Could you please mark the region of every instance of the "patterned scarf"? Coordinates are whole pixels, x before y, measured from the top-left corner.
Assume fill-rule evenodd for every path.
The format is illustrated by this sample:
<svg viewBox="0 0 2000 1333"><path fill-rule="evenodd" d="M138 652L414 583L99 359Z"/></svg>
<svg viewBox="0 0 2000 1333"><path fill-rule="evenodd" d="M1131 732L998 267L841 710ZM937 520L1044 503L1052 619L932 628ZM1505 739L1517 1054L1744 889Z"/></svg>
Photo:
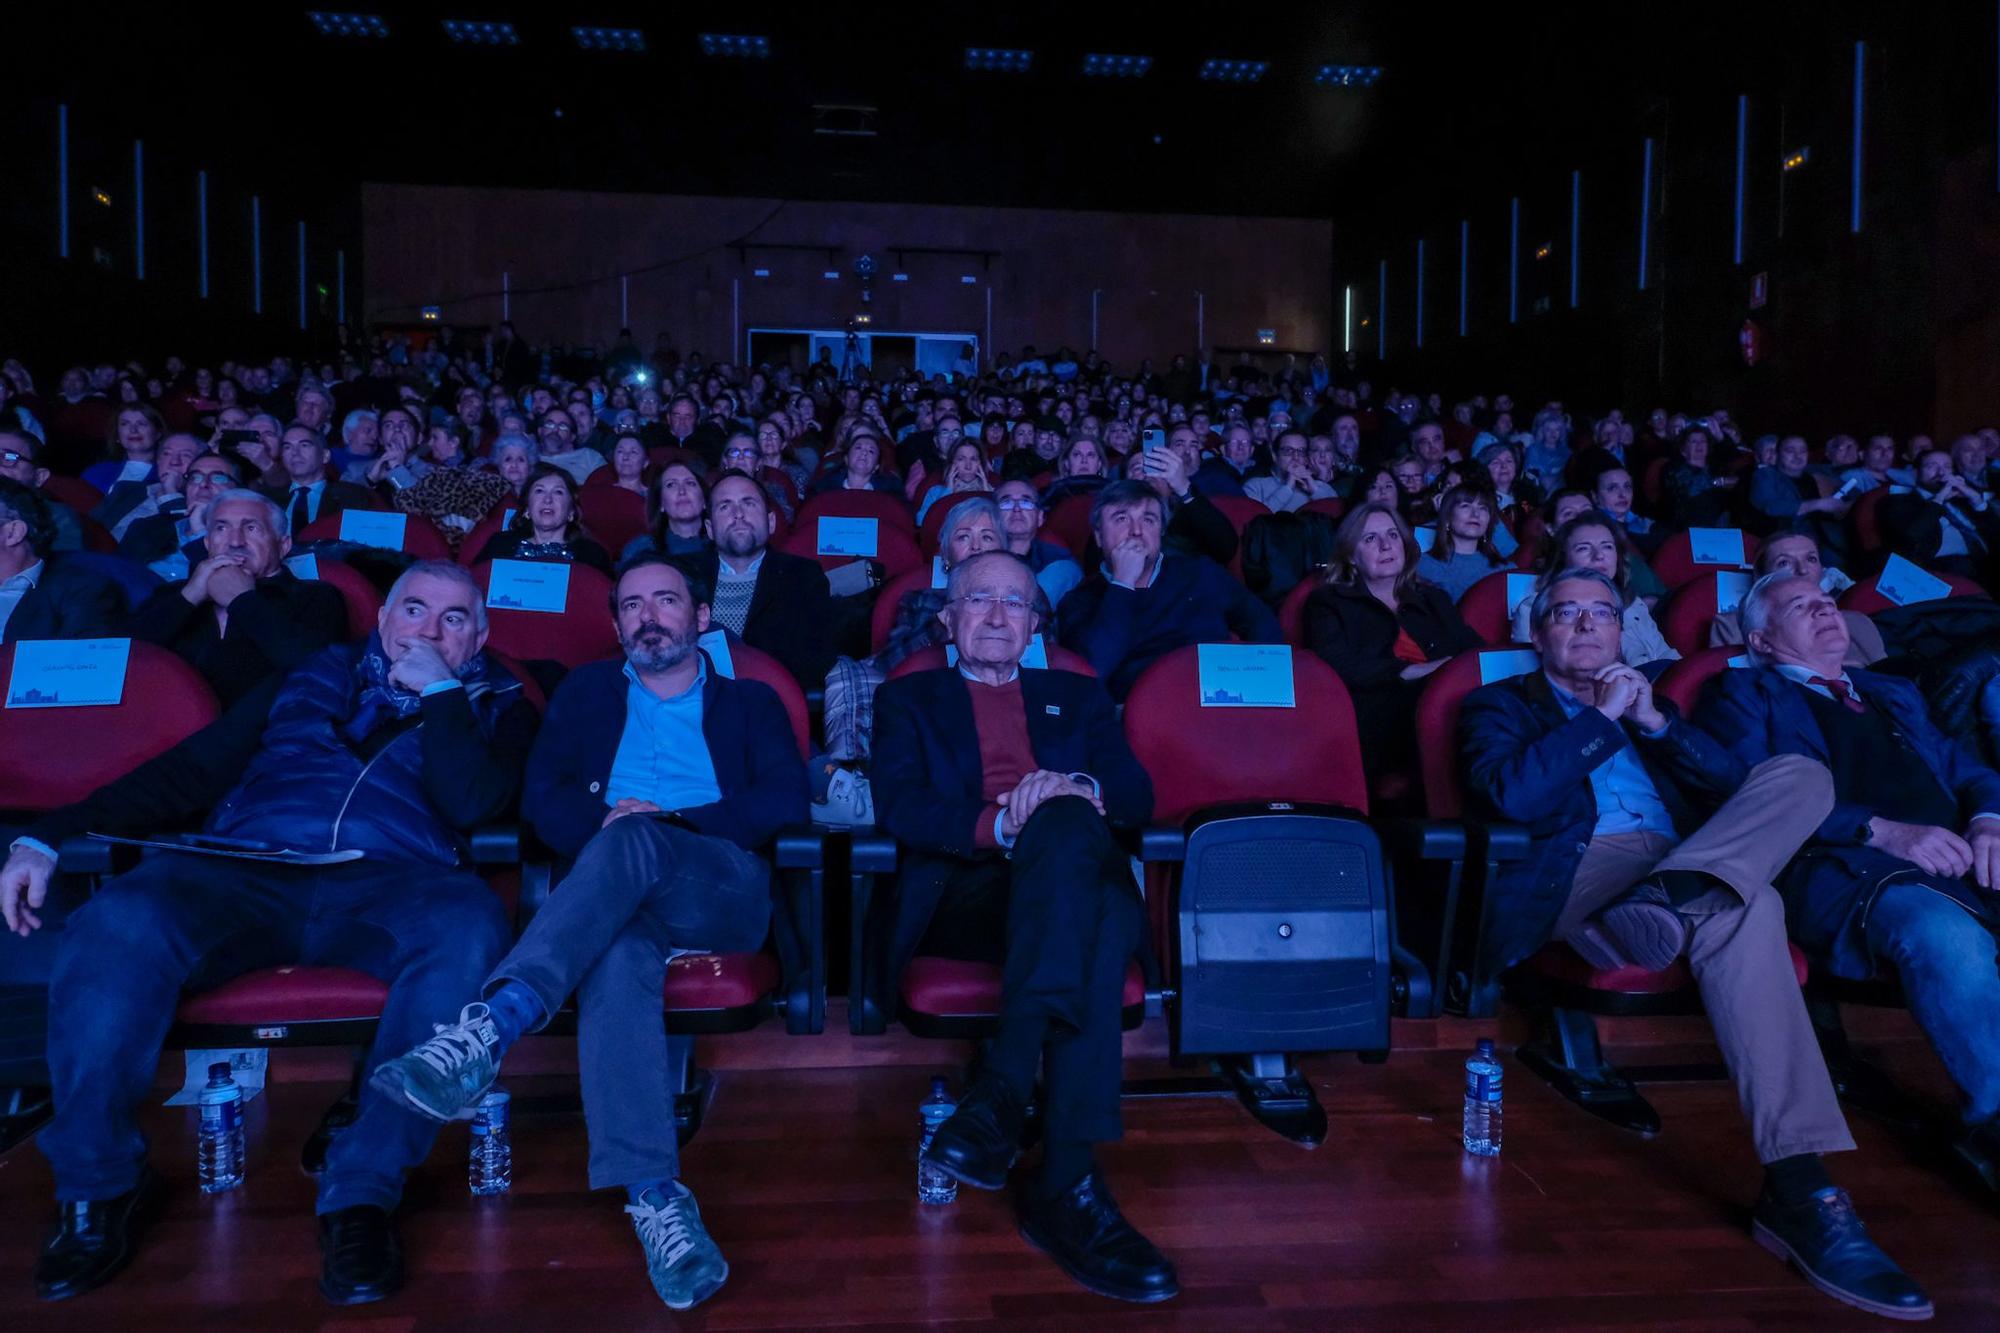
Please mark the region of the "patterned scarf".
<svg viewBox="0 0 2000 1333"><path fill-rule="evenodd" d="M387 722L412 719L421 708L421 696L389 682L390 664L378 632L371 632L357 666L361 687L354 711L341 727L347 739L358 744ZM475 654L456 672L470 702L499 687L512 684L511 678L495 680L495 670L483 653Z"/></svg>

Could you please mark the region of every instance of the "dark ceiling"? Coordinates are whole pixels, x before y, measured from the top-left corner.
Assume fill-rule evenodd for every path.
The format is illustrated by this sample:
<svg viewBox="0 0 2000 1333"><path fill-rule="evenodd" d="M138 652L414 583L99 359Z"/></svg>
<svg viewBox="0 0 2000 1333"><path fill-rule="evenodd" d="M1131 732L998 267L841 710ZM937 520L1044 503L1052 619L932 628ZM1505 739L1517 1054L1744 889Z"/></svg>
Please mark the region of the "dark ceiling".
<svg viewBox="0 0 2000 1333"><path fill-rule="evenodd" d="M544 6L471 0L440 7L363 5L388 25L388 38L322 36L299 5L260 3L241 21L161 5L117 15L75 5L73 42L39 49L87 51L86 59L10 61L14 83L121 125L106 130L200 145L199 152L336 189L366 179L1169 211L1342 216L1474 192L1557 151L1579 153L1651 116L1667 96L1736 86L1803 48L1882 21L1898 7L1840 3L1630 4L1266 3L1243 6L781 4ZM451 43L441 18L512 21L521 43L497 49ZM569 30L578 22L643 30L644 53L582 51ZM816 103L871 107L872 137L814 134ZM700 31L768 36L768 60L718 59L700 53ZM1252 85L1201 81L1196 70L1210 56L1269 61L1268 74ZM1151 55L1144 78L1083 78L1080 64L1087 52ZM969 45L1032 50L1028 74L968 71ZM1374 88L1315 87L1321 63L1382 66Z"/></svg>

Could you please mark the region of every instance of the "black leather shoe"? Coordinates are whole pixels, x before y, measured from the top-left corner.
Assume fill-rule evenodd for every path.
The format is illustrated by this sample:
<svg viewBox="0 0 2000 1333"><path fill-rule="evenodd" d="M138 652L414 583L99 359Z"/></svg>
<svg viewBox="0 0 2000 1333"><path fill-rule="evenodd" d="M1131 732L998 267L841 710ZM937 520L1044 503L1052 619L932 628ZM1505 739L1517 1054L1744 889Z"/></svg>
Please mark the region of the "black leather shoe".
<svg viewBox="0 0 2000 1333"><path fill-rule="evenodd" d="M328 1153L335 1138L352 1125L358 1116L358 1100L351 1091L331 1104L301 1149L300 1168L308 1176L317 1177L324 1169Z"/></svg>
<svg viewBox="0 0 2000 1333"><path fill-rule="evenodd" d="M1658 973L1671 966L1685 948L1689 933L1686 921L1674 907L1663 887L1648 880L1633 887L1624 898L1600 912L1567 937L1567 943L1593 967L1609 971L1630 964Z"/></svg>
<svg viewBox="0 0 2000 1333"><path fill-rule="evenodd" d="M323 1265L320 1289L326 1300L337 1305L361 1304L385 1299L400 1289L404 1279L403 1252L390 1214L380 1207L362 1205L319 1215L318 1226Z"/></svg>
<svg viewBox="0 0 2000 1333"><path fill-rule="evenodd" d="M1168 1300L1180 1294L1174 1265L1125 1219L1095 1170L1059 1199L1041 1200L1024 1193L1019 1216L1021 1235L1048 1255L1074 1279L1093 1293L1126 1301L1150 1303Z"/></svg>
<svg viewBox="0 0 2000 1333"><path fill-rule="evenodd" d="M1836 1299L1873 1314L1901 1320L1929 1320L1935 1311L1930 1298L1868 1235L1845 1189L1820 1190L1802 1203L1786 1204L1765 1193L1754 1209L1752 1234L1760 1245L1791 1262L1813 1286Z"/></svg>
<svg viewBox="0 0 2000 1333"><path fill-rule="evenodd" d="M967 1091L953 1114L938 1127L923 1155L926 1161L967 1185L993 1192L1005 1188L1007 1173L1019 1155L1026 1111L999 1077L981 1075Z"/></svg>
<svg viewBox="0 0 2000 1333"><path fill-rule="evenodd" d="M109 1200L61 1203L57 1226L46 1239L34 1270L36 1293L45 1300L61 1300L94 1290L114 1277L134 1256L140 1235L164 1193L160 1178L147 1167L136 1187Z"/></svg>

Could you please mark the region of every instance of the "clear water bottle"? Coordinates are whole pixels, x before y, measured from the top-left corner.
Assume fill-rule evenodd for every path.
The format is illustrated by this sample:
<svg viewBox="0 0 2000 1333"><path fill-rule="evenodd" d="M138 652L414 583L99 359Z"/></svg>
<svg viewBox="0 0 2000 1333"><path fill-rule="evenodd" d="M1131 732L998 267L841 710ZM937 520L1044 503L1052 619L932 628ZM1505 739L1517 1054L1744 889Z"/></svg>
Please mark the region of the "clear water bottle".
<svg viewBox="0 0 2000 1333"><path fill-rule="evenodd" d="M205 1193L216 1193L240 1187L244 1178L245 1148L242 1089L233 1078L231 1063L223 1061L210 1065L208 1081L198 1097L200 1121L197 1149L197 1173L200 1190Z"/></svg>
<svg viewBox="0 0 2000 1333"><path fill-rule="evenodd" d="M1494 1042L1491 1038L1480 1038L1477 1043L1476 1052L1466 1061L1463 1143L1466 1152L1482 1156L1498 1156L1502 1147L1503 1070L1496 1056Z"/></svg>
<svg viewBox="0 0 2000 1333"><path fill-rule="evenodd" d="M921 1135L917 1181L917 1193L919 1203L933 1205L949 1204L955 1201L958 1185L955 1178L927 1162L922 1155L928 1148L938 1127L956 1111L956 1104L951 1099L946 1080L942 1075L933 1078L929 1095L920 1106Z"/></svg>
<svg viewBox="0 0 2000 1333"><path fill-rule="evenodd" d="M474 1197L507 1193L511 1183L510 1093L496 1089L486 1093L477 1107L471 1126L469 1166L469 1188Z"/></svg>

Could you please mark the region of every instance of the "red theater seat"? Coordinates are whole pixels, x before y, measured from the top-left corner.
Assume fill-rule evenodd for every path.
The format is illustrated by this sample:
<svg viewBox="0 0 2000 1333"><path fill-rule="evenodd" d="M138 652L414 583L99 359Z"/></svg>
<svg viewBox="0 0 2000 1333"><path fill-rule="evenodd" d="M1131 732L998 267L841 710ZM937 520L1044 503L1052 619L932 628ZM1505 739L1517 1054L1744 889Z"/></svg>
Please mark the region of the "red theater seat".
<svg viewBox="0 0 2000 1333"><path fill-rule="evenodd" d="M182 1025L237 1026L321 1023L340 1020L371 1021L378 1017L389 990L383 982L365 973L338 967L290 965L251 971L213 989L183 999L175 1018Z"/></svg>
<svg viewBox="0 0 2000 1333"><path fill-rule="evenodd" d="M967 1036L996 1022L1002 992L1002 969L998 965L933 957L913 958L901 977L899 994L901 1017L906 1028L918 1036ZM1128 1028L1142 1018L1145 999L1145 975L1135 960L1127 966L1122 998Z"/></svg>
<svg viewBox="0 0 2000 1333"><path fill-rule="evenodd" d="M1276 615L1285 641L1300 649L1307 648L1303 623L1304 606L1314 591L1324 582L1317 574L1309 574L1290 590L1280 604Z"/></svg>
<svg viewBox="0 0 2000 1333"><path fill-rule="evenodd" d="M451 561L453 557L450 547L442 534L428 518L418 514L406 514L403 539L399 549L416 559ZM309 524L306 529L295 537L295 545L302 547L311 542L340 540L342 515L337 513L323 516Z"/></svg>
<svg viewBox="0 0 2000 1333"><path fill-rule="evenodd" d="M489 606L490 646L521 662L554 661L569 669L619 653L616 627L609 609L611 581L590 565L570 564L565 609L562 613L529 611ZM469 571L482 589L490 587L491 562L482 562Z"/></svg>
<svg viewBox="0 0 2000 1333"><path fill-rule="evenodd" d="M1879 514L1881 505L1889 494L1889 486L1877 486L1859 496L1848 516L1860 552L1871 555L1881 550L1885 544L1881 534Z"/></svg>
<svg viewBox="0 0 2000 1333"><path fill-rule="evenodd" d="M817 494L806 499L795 517L795 526L804 529L819 517L871 517L877 519L885 529L893 527L914 539L916 528L913 511L900 495L874 491L838 489Z"/></svg>
<svg viewBox="0 0 2000 1333"><path fill-rule="evenodd" d="M614 485L579 488L578 506L582 524L614 559L631 540L646 533L648 529L647 504L642 495Z"/></svg>
<svg viewBox="0 0 2000 1333"><path fill-rule="evenodd" d="M870 625L870 652L879 652L886 646L895 623L901 601L907 593L931 588L933 584L933 570L927 565L903 573L888 581L880 591L871 612Z"/></svg>
<svg viewBox="0 0 2000 1333"><path fill-rule="evenodd" d="M810 759L812 752L809 710L804 694L795 678L774 657L732 637L728 646L737 679L759 681L774 690L785 708L803 758Z"/></svg>
<svg viewBox="0 0 2000 1333"><path fill-rule="evenodd" d="M1672 593L1661 609L1658 621L1663 637L1684 658L1709 646L1710 629L1718 614L1718 571L1704 571Z"/></svg>
<svg viewBox="0 0 2000 1333"><path fill-rule="evenodd" d="M1672 701L1685 717L1694 717L1702 692L1710 680L1728 668L1731 660L1748 652L1742 645L1726 645L1721 647L1702 648L1685 655L1666 669L1655 683L1655 692L1660 697Z"/></svg>
<svg viewBox="0 0 2000 1333"><path fill-rule="evenodd" d="M679 956L669 963L663 999L669 1012L709 1012L752 1009L768 999L780 986L781 970L777 959L768 952L717 955L693 954Z"/></svg>
<svg viewBox="0 0 2000 1333"><path fill-rule="evenodd" d="M892 580L913 570L927 569L928 563L908 527L878 520L876 554L873 558L883 565L886 579ZM813 503L809 501L790 531L777 546L785 553L816 560L828 572L854 562L857 557L842 555L821 555L818 550L818 522L820 517L844 517L848 515L806 514ZM878 497L900 505L900 501L888 496ZM877 517L873 515L855 515L859 517ZM847 494L873 494L855 492Z"/></svg>
<svg viewBox="0 0 2000 1333"><path fill-rule="evenodd" d="M1074 494L1062 499L1048 512L1044 522L1043 533L1058 541L1073 552L1085 552L1093 538L1090 523L1090 516L1096 497L1090 494Z"/></svg>
<svg viewBox="0 0 2000 1333"><path fill-rule="evenodd" d="M52 472L39 488L49 497L66 505L80 515L87 515L106 498L96 487L78 478Z"/></svg>
<svg viewBox="0 0 2000 1333"><path fill-rule="evenodd" d="M1694 561L1689 537L1686 532L1674 533L1660 546L1649 563L1655 574L1670 592L1692 581L1703 573L1722 568L1748 570L1753 566L1762 543L1757 536L1746 531L1742 533L1743 562L1739 565L1722 566L1698 564Z"/></svg>
<svg viewBox="0 0 2000 1333"><path fill-rule="evenodd" d="M383 596L368 579L350 565L330 559L317 559L318 580L339 591L346 606L348 635L351 640L363 640L377 628L377 620L383 605Z"/></svg>
<svg viewBox="0 0 2000 1333"><path fill-rule="evenodd" d="M1872 574L1858 582L1839 597L1838 602L1840 609L1872 616L1894 608L1894 604L1878 590L1879 574ZM1988 597L1986 590L1975 581L1960 576L1944 573L1932 574L1949 586L1948 598L1969 597Z"/></svg>
<svg viewBox="0 0 2000 1333"><path fill-rule="evenodd" d="M1457 608L1466 625L1488 646L1501 646L1512 642L1511 608L1508 604L1509 578L1519 578L1520 570L1500 570L1484 576L1467 589L1457 602Z"/></svg>

